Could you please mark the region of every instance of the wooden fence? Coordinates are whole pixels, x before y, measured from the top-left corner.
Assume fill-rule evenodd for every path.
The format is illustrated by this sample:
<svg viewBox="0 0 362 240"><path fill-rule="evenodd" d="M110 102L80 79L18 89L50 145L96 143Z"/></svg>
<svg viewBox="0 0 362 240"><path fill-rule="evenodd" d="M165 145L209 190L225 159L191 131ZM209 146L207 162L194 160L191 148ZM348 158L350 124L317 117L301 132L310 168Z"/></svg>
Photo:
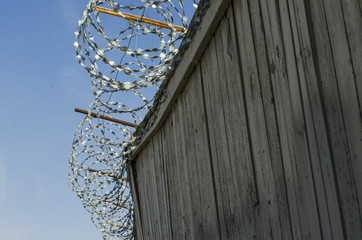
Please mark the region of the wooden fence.
<svg viewBox="0 0 362 240"><path fill-rule="evenodd" d="M171 79L167 90L170 96L158 111L159 117L138 148L131 167L133 196L135 200L136 226L137 239L301 239L362 239L362 1L356 0L213 0L195 37Z"/></svg>

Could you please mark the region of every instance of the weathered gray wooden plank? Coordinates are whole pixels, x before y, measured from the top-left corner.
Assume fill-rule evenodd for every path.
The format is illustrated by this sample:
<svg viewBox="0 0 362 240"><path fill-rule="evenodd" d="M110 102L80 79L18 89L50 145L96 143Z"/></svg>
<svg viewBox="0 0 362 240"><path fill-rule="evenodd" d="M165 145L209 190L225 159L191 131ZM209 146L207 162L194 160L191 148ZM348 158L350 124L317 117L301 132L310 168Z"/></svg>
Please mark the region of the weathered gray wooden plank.
<svg viewBox="0 0 362 240"><path fill-rule="evenodd" d="M139 199L140 205L136 211L140 211L141 213L143 235L144 239L162 239L164 231L164 223L160 220L165 216L162 208L159 207L167 199L164 199L162 192L158 190L160 183L156 176L159 171L155 171L156 169L156 162L160 160L159 156L155 156L154 149L158 143L157 138L153 138L139 156L137 163L136 161L137 171L137 178L139 193ZM156 135L159 136L160 134Z"/></svg>
<svg viewBox="0 0 362 240"><path fill-rule="evenodd" d="M295 62L294 49L288 10L287 3L284 1L273 2L269 1L261 1L261 6L264 25L264 29L266 33L266 43L272 76L272 83L275 99L277 112L278 124L281 140L282 151L287 182L288 200L290 208L291 220L295 239L306 238L310 237L317 239L321 237L314 185L309 156L308 142L306 137L303 107L301 100L298 78L298 74Z"/></svg>
<svg viewBox="0 0 362 240"><path fill-rule="evenodd" d="M182 139L184 146L181 150L183 155L182 159L180 159L180 169L182 169L182 176L184 180L184 186L183 197L187 197L185 202L187 205L185 213L185 221L188 227L189 231L187 231L188 235L186 235L184 239L205 239L200 236L197 238L198 232L198 220L194 213L197 212L202 215L201 209L197 207L198 203L193 200L196 198L195 194L199 194L204 191L198 182L198 177L195 177L193 173L197 167L197 161L194 149L196 140L197 142L196 134L193 130L193 118L191 109L199 105L193 101L195 101L192 95L192 91L190 87L194 80L195 72L199 71L197 67L194 73L190 77L189 81L185 87L184 91L180 98L180 105L177 117L182 123L182 127L176 126L175 127L178 131ZM198 191L192 191L195 187ZM198 111L202 111L202 109L198 109Z"/></svg>
<svg viewBox="0 0 362 240"><path fill-rule="evenodd" d="M190 151L189 141L195 140L192 133L186 134L184 133L190 131L187 121L187 111L186 113L187 106L185 106L185 100L189 97L191 93L186 90L184 90L178 99L178 103L175 107L175 111L173 115L174 121L174 127L175 141L176 145L174 149L176 152L176 159L173 160L176 162L177 172L179 179L178 185L172 186L176 188L180 191L180 195L178 195L178 200L182 203L178 206L181 214L182 218L177 221L182 221L183 227L185 228L181 230L174 228L174 231L182 231L181 233L184 239L191 239L196 233L194 221L192 214L192 209L193 205L192 198L190 191L191 184L196 184L190 176L190 174L187 170L188 161L190 160L186 152ZM186 86L187 87L190 83L190 79Z"/></svg>
<svg viewBox="0 0 362 240"><path fill-rule="evenodd" d="M315 184L319 215L324 239L343 239L343 229L341 216L339 211L336 211L339 207L337 188L335 184L335 175L333 171L333 163L331 157L326 130L326 124L324 119L322 105L318 88L316 71L312 53L311 39L309 33L308 22L308 18L304 3L299 1L291 1L289 5L295 49L295 56L297 61L299 80L303 105L311 162Z"/></svg>
<svg viewBox="0 0 362 240"><path fill-rule="evenodd" d="M252 231L253 226L248 224L246 220L250 216L245 209L250 209L254 205L249 203L250 208L247 208L248 203L242 198L242 194L239 190L240 187L247 191L247 184L250 180L253 181L253 177L249 180L244 177L245 181L243 185L238 185L236 182L237 177L234 173L238 171L233 169L235 158L235 152L229 153L233 139L227 137L228 132L227 127L230 123L225 115L224 111L226 111L225 104L229 108L228 98L224 81L219 81L221 75L225 77L225 70L219 72L218 62L223 65L223 56L217 56L215 44L215 39L212 39L201 61L203 81L203 86L205 97L206 118L207 118L211 154L213 162L214 176L215 185L217 197L221 237L223 239L242 239L242 235L246 236L249 234L243 234L243 231L250 230ZM220 31L218 30L215 38L220 39ZM223 23L221 27L226 26ZM255 191L255 187L251 188ZM253 233L248 236L253 236Z"/></svg>
<svg viewBox="0 0 362 240"><path fill-rule="evenodd" d="M176 148L179 143L179 137L181 136L176 136L174 126L175 114L175 110L174 108L163 126L164 151L165 163L167 171L167 178L169 189L168 187L169 192L170 212L172 236L173 239L184 239L183 231L186 230L182 220L183 218L182 209L183 205L181 196L182 192L179 186L181 181L179 175L179 169L177 163L177 159Z"/></svg>
<svg viewBox="0 0 362 240"><path fill-rule="evenodd" d="M129 165L129 171L128 171L131 181L131 190L132 196L134 203L134 207L135 215L134 213L135 221L135 225L136 223L135 230L135 235L137 238L138 239L143 239L143 231L141 215L141 211L139 199L139 192L138 185L137 183L135 174L136 170L134 167L135 165L135 163L133 163Z"/></svg>
<svg viewBox="0 0 362 240"><path fill-rule="evenodd" d="M292 155L288 148L288 141L287 134L288 132L286 124L287 120L283 115L285 110L280 103L286 101L281 93L284 90L274 84L280 79L285 78L285 74L281 71L284 67L284 63L278 59L280 48L282 44L282 40L280 38L280 31L279 18L274 5L270 7L266 4L270 1L260 1L260 11L262 18L262 29L266 37L265 36L266 53L271 74L271 79L275 105L277 114L278 127L281 147L286 185L288 197L288 204L290 215L291 226L292 226L293 239L302 239L299 215L298 210L296 179L294 178L293 167L295 160L291 157Z"/></svg>
<svg viewBox="0 0 362 240"><path fill-rule="evenodd" d="M243 211L241 212L242 216L242 235L245 239L256 238L262 238L264 233L268 234L268 229L263 229L263 224L265 219L261 219L267 214L264 210L264 206L263 198L260 198L260 187L257 181L258 176L253 161L252 145L248 128L248 113L244 96L243 87L241 79L238 55L237 42L235 35L235 26L232 8L230 8L227 15L227 21L220 32L216 46L217 50L217 58L220 59L219 66L219 79L224 79L221 82L225 92L225 105L224 103L226 124L227 136L230 141L230 152L232 165L234 169L235 178L234 183L238 193L237 197L243 199L241 208ZM242 189L246 189L244 193L241 193ZM237 186L243 186L239 190Z"/></svg>
<svg viewBox="0 0 362 240"><path fill-rule="evenodd" d="M162 239L162 228L163 222L161 221L162 209L159 208L159 205L162 200L160 191L158 190L160 183L155 176L159 173L159 169L156 169L156 162L160 160L159 156L155 156L155 152L154 149L157 144L157 138L156 134L150 143L149 149L150 147L149 159L152 159L149 164L147 167L147 177L149 182L152 186L152 188L149 188L149 194L152 196L146 196L152 201L149 201L150 207L151 208L150 212L152 213L151 217L152 223L151 221L152 226L154 239Z"/></svg>
<svg viewBox="0 0 362 240"><path fill-rule="evenodd" d="M189 186L188 184L191 206L191 223L195 231L190 233L193 239L210 239L214 238L218 239L220 235L218 217L215 199L214 184L207 134L207 130L205 120L202 92L200 69L197 68L190 78L189 82L184 91L185 94L182 98L183 110L180 114L182 119L185 123L183 131L186 149L185 154L186 159L183 159L185 170L188 176Z"/></svg>
<svg viewBox="0 0 362 240"><path fill-rule="evenodd" d="M143 229L143 237L146 239L150 239L155 237L153 222L153 199L155 196L154 191L152 191L155 186L151 183L149 173L149 165L153 163L153 157L149 155L152 150L152 145L149 143L145 149L141 152L139 160L136 163L137 174L137 178L139 193L140 210Z"/></svg>
<svg viewBox="0 0 362 240"><path fill-rule="evenodd" d="M311 168L311 162L315 156L315 151L312 157L308 144L306 123L302 100L301 92L298 80L299 80L296 55L294 38L291 31L290 15L288 9L288 5L287 1L283 0L279 2L279 10L281 26L281 31L283 39L283 56L285 63L285 69L288 81L284 83L288 90L288 98L290 110L289 120L293 123L289 125L291 133L289 137L291 142L290 146L295 156L295 175L298 180L298 198L302 212L300 212L299 217L301 220L301 225L302 233L304 237L308 236L312 239L317 239L323 237L323 231L320 220L320 213L316 201L316 192L315 185L320 183L316 183ZM328 229L324 232L328 233ZM309 129L312 129L312 125Z"/></svg>
<svg viewBox="0 0 362 240"><path fill-rule="evenodd" d="M250 19L247 5L239 2L234 2L237 30L239 30L237 34L240 48L241 64L241 71L245 89L244 90L247 105L250 130L250 134L252 141L254 158L256 169L256 173L260 174L258 186L259 190L259 195L265 197L264 203L260 200L262 208L269 205L269 209L263 210L267 213L261 218L267 223L263 225L264 233L269 234L268 228L267 224L270 224L272 233L276 239L281 239L281 233L278 212L275 207L277 203L273 173L270 156L265 123L266 119L265 120L262 98L260 90L260 81L255 57L254 40L252 36ZM315 211L315 204L313 201L313 185L310 179L306 179L304 175L310 175L310 168L307 164L299 165L292 165L295 169L292 175L296 182L300 182L304 188L301 192L298 197L304 197L303 201L309 201L305 206L311 210L310 217L306 216L305 225L306 234L310 234L317 237L318 233L314 234L311 230L310 226L314 226L312 223L318 222L318 217ZM299 155L300 159L304 160L309 152L304 143L306 139L294 138L294 129L300 127L295 124L290 126L289 145L291 141ZM300 107L298 95L296 95L294 107L289 113L288 119L298 118L303 113L295 107ZM285 70L292 72L289 74L296 74L293 65L289 66L287 61ZM275 2L269 2L268 11L272 12L275 7ZM283 94L287 94L290 90L286 84ZM283 19L283 14L287 15L287 12L278 12ZM281 50L286 43L284 40L280 45ZM285 34L282 28L280 33L282 38ZM294 100L287 95L289 101ZM297 175L297 168L301 174ZM284 105L283 114L286 114ZM303 127L302 120L299 124ZM252 6L255 2L249 2ZM279 32L272 32L275 35ZM241 11L237 16L238 10ZM235 6L238 3L240 7ZM269 213L269 219L266 217Z"/></svg>
<svg viewBox="0 0 362 240"><path fill-rule="evenodd" d="M275 71L273 63L269 65L265 39L267 36L265 35L262 16L260 14L261 11L259 1L249 1L250 18L253 36L258 74L260 81L260 86L263 100L264 112L266 120L267 137L270 151L271 165L276 188L277 207L280 220L280 224L282 235L282 239L292 239L292 232L286 187L286 183L280 143L280 138L276 113L274 97L271 80L271 74Z"/></svg>
<svg viewBox="0 0 362 240"><path fill-rule="evenodd" d="M177 239L208 239L218 236L218 221L215 204L212 175L208 150L206 128L203 115L203 107L201 91L201 81L199 71L196 71L191 77L189 82L184 92L180 95L173 111L163 127L163 137L165 162L167 170L167 175L171 214L172 234L172 238Z"/></svg>
<svg viewBox="0 0 362 240"><path fill-rule="evenodd" d="M154 160L155 158L154 167L154 171L156 182L156 187L158 199L158 211L160 230L161 231L159 235L161 239L171 239L172 234L171 230L170 219L170 214L165 214L170 212L169 205L168 187L167 178L167 171L165 167L165 162L163 149L164 145L162 133L162 127L159 132L155 134L152 140L153 148Z"/></svg>
<svg viewBox="0 0 362 240"><path fill-rule="evenodd" d="M350 65L353 70L353 75L355 82L359 99L360 114L362 111L362 66L362 49L361 45L362 41L362 13L361 15L362 10L361 5L362 5L362 1L358 2L357 0L341 0L341 5L343 13L343 18L346 29L349 50L351 57L349 60ZM358 173L361 175L361 172Z"/></svg>
<svg viewBox="0 0 362 240"><path fill-rule="evenodd" d="M147 235L148 237L149 233L145 231L148 231L148 222L147 224L148 219L143 219L147 217L146 216L147 207L148 207L145 203L145 197L144 199L145 194L144 189L145 187L143 181L140 181L138 177L137 176L136 180L139 196L139 207L138 211L140 215L140 218L142 226L142 233L143 237ZM135 168L137 172L136 175L140 174L142 175L144 171L144 163L142 163L141 161L138 163L136 162ZM147 151L143 150L140 154L140 159L144 159L145 153ZM145 209L145 211L142 210Z"/></svg>
<svg viewBox="0 0 362 240"><path fill-rule="evenodd" d="M284 146L288 146L288 140L287 136L288 132L286 124L287 120L283 115L285 110L281 104L287 101L281 93L285 89L281 89L279 86L275 86L283 77L285 82L285 73L283 72L284 62L279 60L278 56L280 56L280 49L283 44L280 34L280 23L277 11L274 5L268 6L268 1L260 1L260 13L262 17L262 30L266 37L265 36L266 53L271 74L271 82L274 84L273 87L274 100L276 104L276 108L280 141L282 148L282 154L288 197L288 204L293 235L293 239L302 239L302 236L300 223L297 196L297 191L298 189L296 180L294 177L293 168L294 160L291 151Z"/></svg>
<svg viewBox="0 0 362 240"><path fill-rule="evenodd" d="M250 239L260 237L258 229L258 209L256 195L256 190L250 153L243 101L240 96L241 90L241 85L240 81L232 81L232 75L239 77L237 62L229 65L227 72L225 68L223 48L222 34L229 31L229 25L227 19L219 26L224 30L218 30L215 36L216 40L211 40L207 50L202 58L201 63L203 83L205 98L206 116L208 120L208 127L211 153L214 167L215 181L222 239ZM215 43L216 41L220 47L218 53ZM230 89L234 94L230 95ZM234 59L238 57L234 54Z"/></svg>
<svg viewBox="0 0 362 240"><path fill-rule="evenodd" d="M219 79L218 66L217 62L220 60L216 57L215 41L214 37L210 42L208 47L201 60L203 88L205 99L206 116L208 127L211 157L212 157L214 169L214 177L218 206L221 238L225 239L233 237L236 238L241 238L237 231L233 229L235 224L230 221L231 216L230 216L235 208L235 202L228 200L233 196L229 196L232 190L226 190L223 188L229 188L233 189L232 177L230 164L228 160L230 159L228 151L228 140L226 136L225 122L224 121L223 99L221 99L222 89ZM225 159L221 165L219 159Z"/></svg>
<svg viewBox="0 0 362 240"><path fill-rule="evenodd" d="M148 155L146 159L145 158L145 163L144 182L148 181L146 185L147 186L146 193L145 197L147 201L148 209L147 208L149 221L148 223L150 235L152 239L160 239L161 228L159 220L160 219L159 214L160 212L158 206L159 198L157 192L157 183L155 178L154 165L156 160L153 153L153 145L154 139L148 144L150 144L147 149L148 151Z"/></svg>
<svg viewBox="0 0 362 240"><path fill-rule="evenodd" d="M362 153L362 129L361 112L357 95L355 76L352 60L353 56L351 56L350 48L345 22L342 11L342 4L338 0L335 4L331 1L324 1L328 29L331 41L331 47L338 87L344 122L344 127L346 132L350 156L353 170L350 172L354 175L354 179L356 183L358 199L362 200L362 187L357 184L362 182L362 163L361 159ZM362 214L362 201L359 201L360 217ZM362 23L360 25L356 17L356 24L358 24L361 32ZM349 3L346 3L347 6L353 3L353 0ZM358 62L362 62L360 58Z"/></svg>
<svg viewBox="0 0 362 240"><path fill-rule="evenodd" d="M335 2L331 6L327 3L328 9L323 5L327 2L319 1L309 1L310 8L313 25L313 30L316 48L315 62L318 68L319 82L326 116L328 124L330 147L332 151L335 168L336 173L341 205L341 210L343 218L345 231L347 239L361 239L361 218L360 213L355 210L359 208L357 197L356 185L353 174L352 156L350 154L351 150L348 141L345 125L354 123L346 122L343 116L342 104L346 111L350 111L348 106L342 103L341 98L346 100L350 97L344 96L350 92L346 89L342 89L344 97L340 95L339 84L346 79L342 85L349 84L352 80L348 76L351 70L346 67L346 78L343 77L341 71L348 62L345 55L346 53L342 53L339 57L339 52L346 47L345 42L345 31L336 32L336 29L342 29L340 16L340 10L333 9L340 5ZM351 97L356 98L354 93L356 88L352 88ZM335 65L341 65L336 70ZM356 104L352 103L352 110ZM337 42L342 46L337 46Z"/></svg>
<svg viewBox="0 0 362 240"><path fill-rule="evenodd" d="M314 184L318 206L319 220L323 238L328 239L343 239L343 233L341 223L332 227L330 221L329 210L333 211L337 208L338 210L338 201L337 197L333 202L336 204L330 209L328 209L327 197L328 199L335 196L330 194L326 195L324 180L320 170L321 166L320 161L319 149L318 149L314 123L313 121L312 110L309 97L309 91L307 87L307 77L314 77L308 81L316 81L315 73L313 65L313 60L309 65L309 69L304 66L308 64L308 59L311 59L311 53L310 40L308 36L308 23L306 17L306 13L304 8L304 4L297 1L294 3L293 1L288 4L289 9L292 34L294 47L294 56L296 65L298 72L298 77L303 110L304 116L306 136L308 142L310 163L312 168L313 175L312 176ZM312 70L312 72L306 72L306 70ZM326 127L323 124L322 129ZM333 198L329 200L332 202ZM332 233L333 230L335 234Z"/></svg>

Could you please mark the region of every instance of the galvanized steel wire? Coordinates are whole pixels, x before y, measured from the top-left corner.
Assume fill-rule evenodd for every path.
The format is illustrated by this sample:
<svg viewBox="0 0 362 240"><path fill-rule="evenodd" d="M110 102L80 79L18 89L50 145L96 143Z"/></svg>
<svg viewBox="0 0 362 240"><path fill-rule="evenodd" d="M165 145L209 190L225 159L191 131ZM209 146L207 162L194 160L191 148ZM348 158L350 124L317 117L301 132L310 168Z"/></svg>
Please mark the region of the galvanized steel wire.
<svg viewBox="0 0 362 240"><path fill-rule="evenodd" d="M126 1L100 0L90 0L75 32L76 40L74 44L76 51L76 57L90 75L94 100L89 106L88 113L76 131L69 160L69 184L72 189L80 198L85 209L91 213L94 224L102 231L104 239L132 239L134 235L134 208L127 171L128 157L147 130L143 125L141 134L134 135L135 128L92 116L91 112L124 120L139 124L147 111L162 103L160 99L154 101L155 91L164 91L163 83L167 75L182 56L178 47L182 41L181 49L186 49L193 35L187 32L189 19L193 13L185 11L185 3L197 7L198 1L168 0L153 1L149 0ZM168 25L170 29L136 20L112 18L99 12L96 7L106 7L121 15L128 13L140 17L145 17L162 21ZM194 21L193 31L196 31L200 16ZM204 9L211 1L202 1ZM181 31L176 29L176 25L180 26L185 29Z"/></svg>

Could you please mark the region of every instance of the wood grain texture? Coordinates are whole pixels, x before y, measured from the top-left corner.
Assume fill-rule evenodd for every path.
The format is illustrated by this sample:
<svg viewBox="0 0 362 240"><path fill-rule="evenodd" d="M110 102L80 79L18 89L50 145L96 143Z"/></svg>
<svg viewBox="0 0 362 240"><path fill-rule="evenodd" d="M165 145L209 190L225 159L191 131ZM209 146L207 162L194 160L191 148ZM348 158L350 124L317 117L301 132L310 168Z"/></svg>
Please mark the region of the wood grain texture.
<svg viewBox="0 0 362 240"><path fill-rule="evenodd" d="M269 58L266 46L266 33L264 29L264 24L268 24L268 22L264 23L263 15L261 17L261 7L259 1L249 1L250 25L251 23L255 52L256 64L261 91L264 111L266 121L265 121L270 154L271 164L275 184L276 198L281 230L281 239L292 239L292 227L290 219L290 214L288 206L287 189L286 191L287 182L285 178L284 167L281 149L280 133L279 133L274 94L271 80L275 71L275 64L268 61ZM234 6L238 5L235 1Z"/></svg>
<svg viewBox="0 0 362 240"><path fill-rule="evenodd" d="M350 3L343 1L339 4L334 4L329 1L324 1L325 10L330 39L334 65L334 69L336 74L337 85L344 124L351 163L357 188L357 194L359 199L362 199L362 188L357 184L362 182L362 175L357 173L362 172L362 163L361 158L362 154L362 150L361 146L362 142L362 128L361 113L356 88L355 75L352 58L351 46L349 42L349 35L347 29L342 7L343 3L347 6L352 5L353 1ZM356 18L354 24L347 24L351 28L356 25L360 27L360 32L362 32L362 26L361 22ZM360 216L362 213L362 202L359 202ZM346 13L346 17L356 15L351 12L350 14ZM356 53L358 53L358 49L354 48ZM354 39L352 35L350 39ZM361 63L361 59L357 62Z"/></svg>
<svg viewBox="0 0 362 240"><path fill-rule="evenodd" d="M328 141L326 131L326 125L324 121L321 97L318 90L317 77L312 54L312 44L310 40L308 25L308 16L304 4L298 0L289 4L292 27L292 33L294 41L296 62L297 63L301 95L303 103L303 108L307 134L310 156L310 160L312 168L320 221L320 226L322 230L322 236L326 239L343 239L343 230L340 212L335 210L339 208L337 188L334 181L335 177L333 170L333 164L330 151L328 148Z"/></svg>
<svg viewBox="0 0 362 240"><path fill-rule="evenodd" d="M255 2L251 1L236 1L233 3L235 16L235 31L237 36L238 50L238 55L240 59L240 75L243 87L249 131L249 135L253 159L255 170L261 215L261 229L264 239L285 239L289 238L288 231L282 232L281 225L289 224L289 219L280 219L280 212L285 213L285 206L282 206L281 212L277 207L278 205L277 193L276 189L280 188L285 189L285 185L276 186L275 181L279 176L275 175L280 173L281 161L274 161L274 167L272 164L266 123L267 119L265 118L263 98L261 91L257 60L257 56L255 51L249 7L254 8Z"/></svg>
<svg viewBox="0 0 362 240"><path fill-rule="evenodd" d="M305 121L298 80L298 72L295 60L294 45L291 32L291 27L290 18L287 5L285 1L272 2L270 1L261 1L260 3L266 37L266 44L267 52L271 73L271 79L277 116L285 175L286 179L291 222L293 230L293 237L296 239L318 239L321 237L318 212L317 208L313 178L310 163L308 144L306 137Z"/></svg>
<svg viewBox="0 0 362 240"><path fill-rule="evenodd" d="M353 73L354 80L356 85L360 110L360 114L362 111L362 50L361 46L362 38L362 14L361 1L353 0L349 1L345 0L341 0L342 13L345 27L350 55L350 59L348 61Z"/></svg>
<svg viewBox="0 0 362 240"><path fill-rule="evenodd" d="M247 132L244 106L242 98L233 98L234 94L240 94L241 86L241 81L232 81L235 77L239 79L237 60L233 65L224 65L224 59L227 55L223 39L224 33L224 39L228 37L229 27L228 20L223 20L222 25L224 31L217 31L215 38L211 42L201 61L202 75L210 143L210 149L213 162L221 230L222 239L256 239L260 238L260 234L257 222L259 221L259 209L250 151ZM236 59L238 54L229 53Z"/></svg>
<svg viewBox="0 0 362 240"><path fill-rule="evenodd" d="M128 172L131 179L131 192L134 203L134 207L135 227L134 226L135 233L135 237L138 239L144 239L143 236L143 232L142 221L140 204L139 199L138 185L135 174L136 172L135 167L135 163L133 163L129 165L129 167Z"/></svg>
<svg viewBox="0 0 362 240"><path fill-rule="evenodd" d="M140 204L139 209L136 209L136 213L138 211L141 218L142 230L142 235L145 237L149 237L150 235L149 225L148 221L151 219L147 219L148 217L149 212L148 205L146 200L147 192L146 192L148 185L143 181L138 178L137 179L137 185L139 196L139 202ZM137 175L140 174L140 176L145 175L145 165L144 161L139 161L136 166ZM143 159L148 159L148 153L149 149L145 149L142 151L142 155Z"/></svg>
<svg viewBox="0 0 362 240"><path fill-rule="evenodd" d="M188 131L184 131L185 141L190 145L187 151L188 167L190 186L190 194L194 204L192 209L193 217L195 220L193 223L196 228L196 232L195 239L206 239L219 238L219 219L216 207L215 193L212 167L211 162L207 135L206 120L202 95L201 75L200 70L196 69L193 75L191 76L189 86L186 86L184 92L192 95L192 97L187 94L184 99L186 104L184 105L189 107L185 111L185 120ZM192 138L189 136L195 136Z"/></svg>
<svg viewBox="0 0 362 240"><path fill-rule="evenodd" d="M349 63L349 54L344 27L341 10L341 1L335 1L330 2L320 1L309 1L315 46L314 56L317 70L319 88L322 98L328 130L328 139L336 174L336 182L339 192L339 197L342 219L344 224L345 238L350 239L359 239L362 237L361 232L361 216L360 209L361 197L357 195L361 190L361 185L356 181L354 173L358 172L360 177L361 170L358 166L361 161L361 156L358 152L362 150L361 138L357 139L360 134L361 115L357 116L358 112L356 90L353 80L353 75ZM350 127L354 128L355 132L351 133ZM358 165L355 169L353 164Z"/></svg>
<svg viewBox="0 0 362 240"><path fill-rule="evenodd" d="M150 176L155 178L156 190L156 194L158 197L158 201L156 204L155 208L157 212L155 216L159 219L159 228L160 236L159 234L160 239L170 239L172 230L170 228L170 216L162 213L164 211L169 212L169 198L168 191L167 172L165 166L165 162L163 149L162 128L154 137L152 140L153 149L154 165L154 169L149 169L153 172Z"/></svg>

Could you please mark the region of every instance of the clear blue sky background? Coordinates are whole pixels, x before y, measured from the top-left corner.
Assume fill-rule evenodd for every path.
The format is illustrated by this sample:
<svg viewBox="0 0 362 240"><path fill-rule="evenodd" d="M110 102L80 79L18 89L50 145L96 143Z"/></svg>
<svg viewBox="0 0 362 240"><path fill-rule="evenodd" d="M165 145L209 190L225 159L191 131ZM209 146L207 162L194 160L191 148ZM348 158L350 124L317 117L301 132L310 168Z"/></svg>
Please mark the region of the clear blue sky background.
<svg viewBox="0 0 362 240"><path fill-rule="evenodd" d="M76 240L85 239L90 240L101 239L101 233L94 227L89 215L83 208L79 199L68 187L67 178L68 164L67 159L69 155L73 135L83 116L73 112L74 107L87 108L92 99L89 76L76 60L74 46L74 33L87 3L87 0L39 0L35 1L19 0L17 1L2 1L0 19L1 34L0 67L0 230L0 240Z"/></svg>

